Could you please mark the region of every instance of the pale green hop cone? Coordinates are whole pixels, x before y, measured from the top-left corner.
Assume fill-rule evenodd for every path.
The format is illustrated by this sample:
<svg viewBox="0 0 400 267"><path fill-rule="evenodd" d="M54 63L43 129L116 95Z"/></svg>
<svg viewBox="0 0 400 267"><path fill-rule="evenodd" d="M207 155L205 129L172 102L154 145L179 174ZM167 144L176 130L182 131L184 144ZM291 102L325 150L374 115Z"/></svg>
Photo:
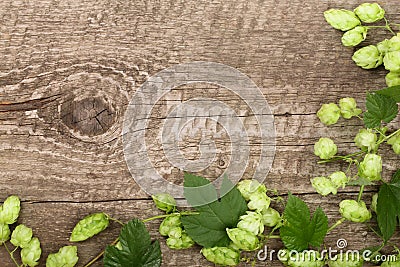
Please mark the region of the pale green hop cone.
<svg viewBox="0 0 400 267"><path fill-rule="evenodd" d="M383 62L386 70L388 70L391 72L400 72L400 51L392 51L387 53L386 53L383 59Z"/></svg>
<svg viewBox="0 0 400 267"><path fill-rule="evenodd" d="M334 195L338 194L337 193L337 187L335 187L331 180L325 177L316 177L312 179L311 180L312 187L316 190L316 192L323 196L326 196L330 194L331 193Z"/></svg>
<svg viewBox="0 0 400 267"><path fill-rule="evenodd" d="M32 238L33 233L31 228L26 227L26 226L21 224L16 227L12 233L10 242L16 247L20 247L23 248L27 246L31 240Z"/></svg>
<svg viewBox="0 0 400 267"><path fill-rule="evenodd" d="M331 103L327 104L323 104L317 113L317 116L323 124L327 125L331 125L336 123L339 119L341 115L340 108L334 103Z"/></svg>
<svg viewBox="0 0 400 267"><path fill-rule="evenodd" d="M391 137L387 142L388 144L392 146L393 151L397 154L400 154L400 133L397 133L397 134Z"/></svg>
<svg viewBox="0 0 400 267"><path fill-rule="evenodd" d="M384 18L385 12L383 8L382 9L378 3L364 3L355 8L354 12L361 21L367 23L372 23L380 20Z"/></svg>
<svg viewBox="0 0 400 267"><path fill-rule="evenodd" d="M9 196L4 202L2 206L0 206L0 223L10 224L14 224L17 220L19 215L20 209L20 199L16 196Z"/></svg>
<svg viewBox="0 0 400 267"><path fill-rule="evenodd" d="M0 223L0 246L5 242L9 240L10 238L11 232L9 228L8 224Z"/></svg>
<svg viewBox="0 0 400 267"><path fill-rule="evenodd" d="M38 265L39 264L38 260L39 261L42 251L40 246L40 242L38 238L35 237L31 239L31 240L26 247L24 247L21 251L21 257L22 263L28 266L33 267Z"/></svg>
<svg viewBox="0 0 400 267"><path fill-rule="evenodd" d="M375 68L381 65L383 61L383 57L376 46L372 45L368 45L359 49L353 54L352 59L356 64L358 66L365 69L370 69Z"/></svg>
<svg viewBox="0 0 400 267"><path fill-rule="evenodd" d="M260 213L251 211L246 211L247 214L241 216L239 222L238 221L237 227L241 229L246 230L256 235L262 234L264 231L263 217Z"/></svg>
<svg viewBox="0 0 400 267"><path fill-rule="evenodd" d="M155 203L157 208L168 213L174 212L176 209L176 200L170 195L166 193L161 193L152 196L153 200Z"/></svg>
<svg viewBox="0 0 400 267"><path fill-rule="evenodd" d="M71 235L70 240L72 242L78 242L86 240L91 237L101 232L107 228L109 224L109 217L104 213L97 213L86 216L85 218L78 222L78 223L74 228Z"/></svg>
<svg viewBox="0 0 400 267"><path fill-rule="evenodd" d="M320 138L318 142L314 144L314 154L322 159L331 159L337 152L337 147L333 140L329 138Z"/></svg>
<svg viewBox="0 0 400 267"><path fill-rule="evenodd" d="M254 210L261 211L266 208L268 208L271 202L271 199L264 193L255 193L250 196L250 200L247 204L247 205L250 210Z"/></svg>
<svg viewBox="0 0 400 267"><path fill-rule="evenodd" d="M61 267L59 266L66 267L74 267L78 261L77 248L76 246L67 246L60 248L60 249L57 253L51 254L48 257L46 261L46 267Z"/></svg>
<svg viewBox="0 0 400 267"><path fill-rule="evenodd" d="M400 85L400 71L398 72L390 72L385 76L385 80L388 87Z"/></svg>
<svg viewBox="0 0 400 267"><path fill-rule="evenodd" d="M341 41L344 46L351 47L355 46L359 44L366 39L368 30L367 27L362 26L358 26L344 33L341 39Z"/></svg>
<svg viewBox="0 0 400 267"><path fill-rule="evenodd" d="M218 265L225 266L236 266L240 261L240 253L230 248L224 247L214 247L210 248L202 248L201 252L206 259L211 262Z"/></svg>
<svg viewBox="0 0 400 267"><path fill-rule="evenodd" d="M359 164L358 175L363 178L367 179L370 181L377 181L381 179L382 165L382 161L381 156L374 154L367 154L364 158L364 160Z"/></svg>
<svg viewBox="0 0 400 267"><path fill-rule="evenodd" d="M281 223L282 218L281 217L278 211L270 207L268 208L263 210L261 213L264 225L270 227L274 227Z"/></svg>
<svg viewBox="0 0 400 267"><path fill-rule="evenodd" d="M237 228L229 229L227 227L226 231L229 237L235 246L242 250L247 251L253 251L259 248L260 244L259 240L258 240L257 236L250 232L249 231Z"/></svg>
<svg viewBox="0 0 400 267"><path fill-rule="evenodd" d="M371 215L370 211L366 208L365 202L361 201L362 202L358 202L354 200L344 200L340 202L339 207L340 207L339 212L341 213L342 217L350 221L360 223L370 220L372 215Z"/></svg>
<svg viewBox="0 0 400 267"><path fill-rule="evenodd" d="M332 184L337 188L341 188L339 187L345 188L346 185L349 181L349 177L347 177L345 173L341 171L339 171L332 173L329 177L329 178L332 182Z"/></svg>
<svg viewBox="0 0 400 267"><path fill-rule="evenodd" d="M181 227L182 225L180 218L180 215L173 215L165 218L160 225L159 230L160 234L163 236L169 236L170 231L175 228L177 227Z"/></svg>
<svg viewBox="0 0 400 267"><path fill-rule="evenodd" d="M263 193L265 194L267 190L266 189L265 185L261 184L256 180L253 180L247 179L241 181L237 184L237 188L240 192L245 200L248 201L249 201L251 195L257 193Z"/></svg>
<svg viewBox="0 0 400 267"><path fill-rule="evenodd" d="M324 16L327 22L334 28L343 31L347 31L352 29L361 24L360 20L357 17L354 12L348 10L342 9L330 9L324 12Z"/></svg>
<svg viewBox="0 0 400 267"><path fill-rule="evenodd" d="M354 140L355 143L357 147L358 147L363 151L370 152L376 149L377 147L377 141L378 139L376 133L375 133L370 129L360 129Z"/></svg>
<svg viewBox="0 0 400 267"><path fill-rule="evenodd" d="M182 231L180 237L177 237L179 238L173 236L168 238L166 241L167 246L171 249L177 249L175 250L186 249L192 247L194 244L194 242L192 238L184 231Z"/></svg>
<svg viewBox="0 0 400 267"><path fill-rule="evenodd" d="M353 116L357 116L361 114L362 112L363 111L359 108L357 108L357 104L354 98L347 97L345 98L341 98L339 101L340 112L343 117L343 118L348 119L352 118Z"/></svg>

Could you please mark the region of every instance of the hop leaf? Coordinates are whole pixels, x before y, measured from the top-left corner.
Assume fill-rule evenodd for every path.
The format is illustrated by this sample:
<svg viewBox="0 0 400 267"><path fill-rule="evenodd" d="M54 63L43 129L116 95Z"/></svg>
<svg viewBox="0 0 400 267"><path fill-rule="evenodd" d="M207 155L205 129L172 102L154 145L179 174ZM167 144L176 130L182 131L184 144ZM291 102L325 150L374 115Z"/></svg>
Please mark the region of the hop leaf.
<svg viewBox="0 0 400 267"><path fill-rule="evenodd" d="M31 240L32 238L33 233L31 228L26 227L26 226L21 224L16 227L12 233L10 242L14 245L14 246L23 248L27 246Z"/></svg>
<svg viewBox="0 0 400 267"><path fill-rule="evenodd" d="M367 112L364 113L364 123L367 128L372 128L379 127L382 121L388 123L392 121L396 117L398 113L398 107L396 101L392 98L388 96L374 93L375 94L368 94L366 100Z"/></svg>
<svg viewBox="0 0 400 267"><path fill-rule="evenodd" d="M80 221L74 228L71 235L70 240L72 242L77 242L86 240L91 237L101 232L107 228L109 224L109 220L108 216L104 213L97 213L89 215Z"/></svg>
<svg viewBox="0 0 400 267"><path fill-rule="evenodd" d="M343 31L347 31L352 29L361 24L360 20L357 17L353 12L348 10L342 9L330 9L324 12L324 16L327 22L334 28Z"/></svg>
<svg viewBox="0 0 400 267"><path fill-rule="evenodd" d="M46 261L46 267L74 267L78 261L77 251L77 247L75 246L65 246L61 248L60 248L58 252L53 254L49 255Z"/></svg>
<svg viewBox="0 0 400 267"><path fill-rule="evenodd" d="M0 223L10 224L14 224L16 222L19 215L20 209L20 201L18 197L16 196L10 196L4 201L3 206L0 206Z"/></svg>

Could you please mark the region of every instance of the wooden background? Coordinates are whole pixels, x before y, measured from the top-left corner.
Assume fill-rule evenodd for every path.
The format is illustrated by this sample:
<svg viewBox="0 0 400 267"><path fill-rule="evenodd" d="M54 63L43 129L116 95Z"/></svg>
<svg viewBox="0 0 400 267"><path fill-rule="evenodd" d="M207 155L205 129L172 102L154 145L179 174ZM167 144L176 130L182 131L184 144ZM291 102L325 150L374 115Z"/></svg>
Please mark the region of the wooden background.
<svg viewBox="0 0 400 267"><path fill-rule="evenodd" d="M124 112L133 94L147 78L168 67L176 64L200 60L222 63L236 68L250 77L262 91L274 114L277 146L273 167L265 182L268 188L276 188L284 197L289 189L314 207L321 205L333 223L338 217L338 203L345 198L355 198L359 188L346 188L336 196L323 198L313 192L309 180L313 176L326 175L345 166L338 164L318 166L313 151L313 144L322 136L333 137L342 153L354 150L351 142L362 123L357 119L345 121L331 127L324 127L314 115L323 102L336 102L341 97L354 96L363 108L365 91L384 87L384 68L369 72L359 68L350 60L354 49L341 47L340 34L325 23L322 12L331 7L353 8L363 1L321 0L243 0L227 1L171 0L167 1L73 0L1 0L0 8L0 201L14 193L22 199L22 214L18 221L33 228L34 234L40 238L44 254L40 266L44 266L46 256L67 244L73 225L87 214L99 211L104 211L124 221L134 217L144 218L159 214L148 195L141 190L129 173L123 156L121 132ZM146 136L150 155L156 168L166 178L179 184L182 180L182 173L168 163L162 152L158 139L158 122L162 122L167 110L184 100L197 96L206 96L220 100L239 111L245 111L247 107L235 94L224 89L200 84L176 88L156 105ZM328 235L326 245L335 247L337 238L347 238L349 249L360 249L368 245L376 245L379 241L364 225L346 223ZM197 247L182 251L169 251L161 237L163 253L163 266L212 266L203 259ZM117 236L120 227L113 223L109 230L89 241L78 244L80 260L78 266L83 266ZM211 178L222 173L229 163L229 140L222 135L217 142L218 152L217 161L201 174ZM400 22L400 6L397 0L378 1L388 11L387 18ZM386 178L400 166L398 158L386 147L384 165ZM182 150L188 158L196 158L199 139L194 135L182 143ZM4 249L0 247L0 266L13 266ZM382 30L375 30L373 43L389 36ZM246 127L253 127L254 122L246 111L242 117ZM159 222L148 223L154 237L160 238L156 230ZM257 164L257 143L251 145L253 163ZM281 266L279 262L259 262L256 266ZM370 187L364 200L369 204L371 194L376 188ZM271 242L270 247L277 250L282 244ZM200 120L193 124L193 130L204 123ZM245 177L251 176L253 168L248 168ZM400 237L398 233L393 241L398 244ZM399 120L391 126L398 127ZM100 261L93 266L103 266Z"/></svg>

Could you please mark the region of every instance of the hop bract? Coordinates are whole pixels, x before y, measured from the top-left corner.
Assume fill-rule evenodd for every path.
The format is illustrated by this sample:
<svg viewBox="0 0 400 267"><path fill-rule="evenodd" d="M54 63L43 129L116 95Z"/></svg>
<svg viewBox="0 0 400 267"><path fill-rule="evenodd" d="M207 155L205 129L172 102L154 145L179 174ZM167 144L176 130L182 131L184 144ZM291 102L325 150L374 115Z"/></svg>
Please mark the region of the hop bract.
<svg viewBox="0 0 400 267"><path fill-rule="evenodd" d="M373 45L369 45L359 49L353 54L352 58L356 65L362 68L366 69L370 69L375 68L382 64L383 60L383 56L382 55L379 51L377 47Z"/></svg>
<svg viewBox="0 0 400 267"><path fill-rule="evenodd" d="M20 209L20 201L18 197L16 196L9 196L4 202L2 206L0 206L0 223L10 224L14 224L16 222L19 215Z"/></svg>
<svg viewBox="0 0 400 267"><path fill-rule="evenodd" d="M342 217L350 221L355 222L361 223L369 220L372 216L370 212L366 207L365 203L362 201L358 202L354 200L343 200L339 205L340 208L339 211L341 213Z"/></svg>
<svg viewBox="0 0 400 267"><path fill-rule="evenodd" d="M265 194L267 190L266 189L265 185L261 184L256 180L253 180L248 179L240 181L237 185L237 188L241 193L244 199L247 201L249 200L251 195L254 194L259 193L263 193Z"/></svg>
<svg viewBox="0 0 400 267"><path fill-rule="evenodd" d="M400 133L397 133L397 134L391 137L387 142L389 145L393 145L392 146L393 151L397 154L400 154Z"/></svg>
<svg viewBox="0 0 400 267"><path fill-rule="evenodd" d="M246 230L241 229L237 228L232 228L234 229L226 229L226 231L234 246L235 246L241 250L247 251L251 251L255 250L260 247L259 246L260 244L258 239L256 235Z"/></svg>
<svg viewBox="0 0 400 267"><path fill-rule="evenodd" d="M343 31L347 31L354 28L362 23L360 21L357 17L354 12L348 10L342 9L330 9L324 12L324 16L327 22L334 28Z"/></svg>
<svg viewBox="0 0 400 267"><path fill-rule="evenodd" d="M342 255L342 257L338 256L337 257L335 260L329 260L328 262L328 266L331 267L362 267L363 265L363 260L362 256L359 255L354 257L349 254L350 255Z"/></svg>
<svg viewBox="0 0 400 267"><path fill-rule="evenodd" d="M336 188L341 188L339 187L345 188L346 184L348 183L349 179L344 172L340 171L338 171L333 173L329 176L329 177L333 184Z"/></svg>
<svg viewBox="0 0 400 267"><path fill-rule="evenodd" d="M395 86L400 85L400 71L398 72L389 72L385 77L385 79L387 86L392 87L390 86Z"/></svg>
<svg viewBox="0 0 400 267"><path fill-rule="evenodd" d="M343 98L339 100L339 104L341 115L344 117L342 118L349 119L353 117L353 116L357 116L362 113L362 110L359 108L357 108L357 104L354 98L346 97L348 98Z"/></svg>
<svg viewBox="0 0 400 267"><path fill-rule="evenodd" d="M368 23L372 23L380 20L384 18L385 12L377 3L364 3L355 8L354 12L362 22Z"/></svg>
<svg viewBox="0 0 400 267"><path fill-rule="evenodd" d="M346 46L355 46L359 44L366 39L368 28L363 26L358 26L344 33L341 39L343 45Z"/></svg>
<svg viewBox="0 0 400 267"><path fill-rule="evenodd" d="M39 264L38 260L39 261L42 251L40 246L40 242L38 238L34 237L28 244L28 245L21 250L21 259L23 263L23 264L27 265L31 267L37 266Z"/></svg>
<svg viewBox="0 0 400 267"><path fill-rule="evenodd" d="M337 147L331 138L320 138L318 142L314 144L314 154L322 159L329 159L333 157L337 152Z"/></svg>
<svg viewBox="0 0 400 267"><path fill-rule="evenodd" d="M264 209L269 207L271 200L265 193L255 193L250 196L250 200L247 205L250 210L254 210L261 211Z"/></svg>
<svg viewBox="0 0 400 267"><path fill-rule="evenodd" d="M10 239L11 232L9 228L8 224L6 224L0 223L0 245L2 245L2 244Z"/></svg>
<svg viewBox="0 0 400 267"><path fill-rule="evenodd" d="M176 208L176 200L170 195L166 193L161 193L152 196L153 200L155 203L158 209L159 209L168 213L174 212Z"/></svg>
<svg viewBox="0 0 400 267"><path fill-rule="evenodd" d="M57 253L51 254L48 257L46 261L46 267L61 267L59 266L68 267L74 267L78 261L77 251L77 247L75 246L67 246L60 248L60 249Z"/></svg>
<svg viewBox="0 0 400 267"><path fill-rule="evenodd" d="M266 209L265 209L261 212L263 223L266 226L270 227L274 227L280 223L281 223L281 217L278 211L270 207Z"/></svg>
<svg viewBox="0 0 400 267"><path fill-rule="evenodd" d="M27 246L31 240L32 238L33 233L31 228L26 227L26 226L21 224L16 227L12 233L10 242L14 245L14 246L23 248Z"/></svg>
<svg viewBox="0 0 400 267"><path fill-rule="evenodd" d="M246 230L256 235L261 234L264 232L264 228L263 219L262 215L260 213L251 211L246 211L247 214L241 216L239 222L238 221L237 227L241 229Z"/></svg>
<svg viewBox="0 0 400 267"><path fill-rule="evenodd" d="M355 143L357 147L364 151L370 152L376 149L377 147L377 135L370 129L360 129L354 140Z"/></svg>
<svg viewBox="0 0 400 267"><path fill-rule="evenodd" d="M202 247L201 252L205 258L209 261L218 265L225 266L236 266L240 261L240 253L230 248L226 247L214 247L212 248L203 248Z"/></svg>
<svg viewBox="0 0 400 267"><path fill-rule="evenodd" d="M340 109L337 105L333 103L328 103L330 104L323 104L319 110L318 109L317 115L321 122L325 124L326 125L330 125L334 124L339 120L340 116Z"/></svg>
<svg viewBox="0 0 400 267"><path fill-rule="evenodd" d="M331 193L335 195L337 194L337 189L333 184L331 180L325 177L316 177L312 179L311 178L311 182L313 187L317 192L323 196L326 196Z"/></svg>
<svg viewBox="0 0 400 267"><path fill-rule="evenodd" d="M172 215L174 216L169 216L164 219L160 225L159 230L160 234L164 236L169 236L170 231L175 228L177 227L181 227L182 223L181 225L180 216L178 215Z"/></svg>
<svg viewBox="0 0 400 267"><path fill-rule="evenodd" d="M358 174L361 178L362 177L371 181L376 181L381 179L382 165L382 161L381 156L374 154L367 154L364 158L364 159L359 165Z"/></svg>

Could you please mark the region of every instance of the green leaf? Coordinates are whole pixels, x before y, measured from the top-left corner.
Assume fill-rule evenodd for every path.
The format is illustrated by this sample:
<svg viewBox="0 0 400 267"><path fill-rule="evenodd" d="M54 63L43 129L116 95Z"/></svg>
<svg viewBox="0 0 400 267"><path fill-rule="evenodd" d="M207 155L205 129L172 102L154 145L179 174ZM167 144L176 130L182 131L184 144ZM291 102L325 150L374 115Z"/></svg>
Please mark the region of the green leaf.
<svg viewBox="0 0 400 267"><path fill-rule="evenodd" d="M151 242L150 236L143 222L137 219L133 219L124 226L119 236L120 245L121 245L120 249L114 246L107 246L104 257L104 267L156 267L161 266L161 262L162 260L160 246L158 241Z"/></svg>
<svg viewBox="0 0 400 267"><path fill-rule="evenodd" d="M185 197L190 204L195 204L195 208L199 215L183 216L181 220L188 235L198 244L204 247L216 247L214 246L224 247L229 245L230 240L226 232L226 228L235 228L241 215L245 214L247 207L245 200L238 189L225 177L221 186L221 192L227 193L218 200L214 200L212 203L206 202L217 197L216 189L208 180L201 177L190 175L185 175L184 191ZM205 205L198 206L200 200L203 203L209 203Z"/></svg>
<svg viewBox="0 0 400 267"><path fill-rule="evenodd" d="M400 102L400 85L395 86L389 87L376 91L377 94L388 96L392 98L398 103Z"/></svg>
<svg viewBox="0 0 400 267"><path fill-rule="evenodd" d="M302 251L309 248L309 246L319 247L323 242L328 230L328 221L327 217L321 208L317 208L312 218L310 218L310 212L308 206L300 199L290 194L283 215L285 221L284 224L280 230L280 236L286 248L293 250Z"/></svg>
<svg viewBox="0 0 400 267"><path fill-rule="evenodd" d="M379 94L372 93L367 95L366 102L367 111L364 114L364 123L367 128L372 128L379 127L382 121L388 123L392 121L396 117L398 113L398 107L396 101L392 98L388 96Z"/></svg>
<svg viewBox="0 0 400 267"><path fill-rule="evenodd" d="M390 239L394 233L399 219L400 221L400 168L393 176L391 182L382 184L379 191L378 195L377 208L377 219L380 230L385 241Z"/></svg>

